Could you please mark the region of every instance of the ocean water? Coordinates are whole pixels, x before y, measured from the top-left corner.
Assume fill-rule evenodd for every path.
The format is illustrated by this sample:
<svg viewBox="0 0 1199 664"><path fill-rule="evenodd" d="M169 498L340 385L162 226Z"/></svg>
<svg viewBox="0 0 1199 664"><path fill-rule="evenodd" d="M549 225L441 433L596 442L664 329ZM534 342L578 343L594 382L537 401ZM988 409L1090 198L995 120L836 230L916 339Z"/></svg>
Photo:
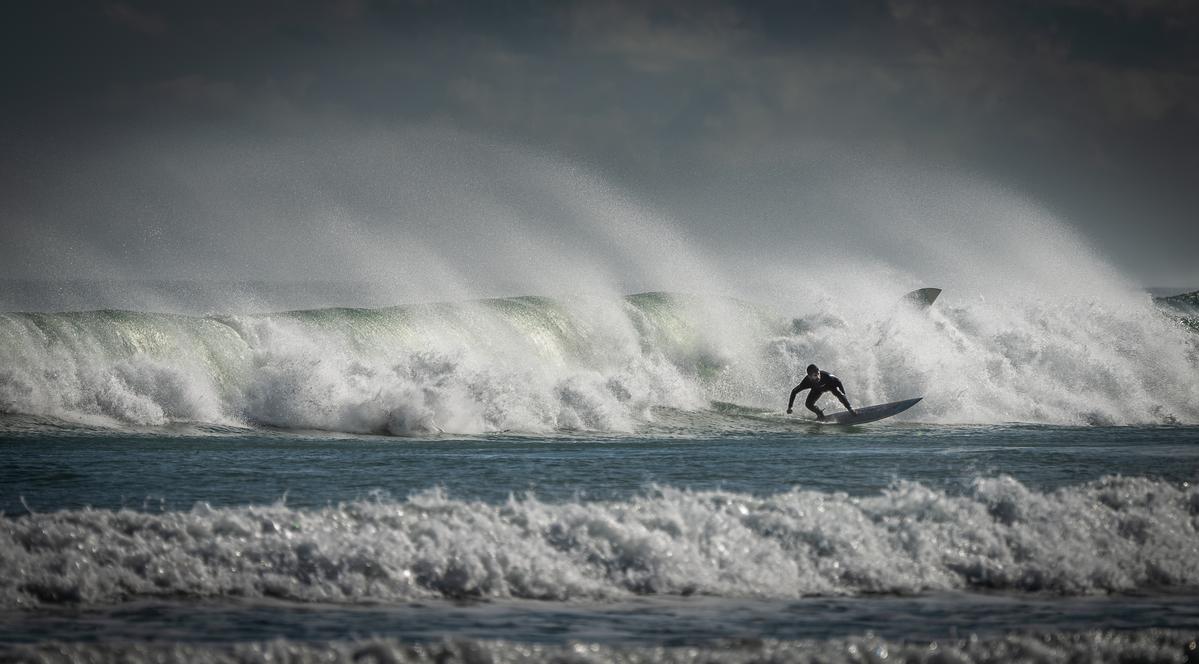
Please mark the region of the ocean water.
<svg viewBox="0 0 1199 664"><path fill-rule="evenodd" d="M326 309L278 313L189 315L128 311L0 313L0 659L20 661L1100 661L1195 661L1199 613L1199 340L1185 315L1137 294L1042 299L944 298L926 309L892 295L850 307L825 301L791 310L724 297L650 293L626 297L520 298L375 309ZM842 376L856 405L923 396L924 401L896 418L860 427L824 427L784 413L786 396L810 360Z"/></svg>

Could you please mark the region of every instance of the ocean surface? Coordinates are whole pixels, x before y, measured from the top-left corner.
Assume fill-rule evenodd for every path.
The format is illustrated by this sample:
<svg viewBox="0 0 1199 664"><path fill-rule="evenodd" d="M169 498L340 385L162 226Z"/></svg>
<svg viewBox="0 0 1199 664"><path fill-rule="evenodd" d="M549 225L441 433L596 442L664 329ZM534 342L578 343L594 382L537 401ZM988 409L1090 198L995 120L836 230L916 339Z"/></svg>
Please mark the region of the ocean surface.
<svg viewBox="0 0 1199 664"><path fill-rule="evenodd" d="M824 301L796 314L728 298L651 293L618 298L518 298L391 308L197 315L128 311L0 314L0 660L7 661L1100 661L1195 661L1199 622L1199 340L1189 313L1134 294L1121 299L1010 301L946 298L927 308L889 297L845 309ZM784 412L788 392L812 360L842 377L856 405L923 396L924 401L896 418L858 427L822 426Z"/></svg>

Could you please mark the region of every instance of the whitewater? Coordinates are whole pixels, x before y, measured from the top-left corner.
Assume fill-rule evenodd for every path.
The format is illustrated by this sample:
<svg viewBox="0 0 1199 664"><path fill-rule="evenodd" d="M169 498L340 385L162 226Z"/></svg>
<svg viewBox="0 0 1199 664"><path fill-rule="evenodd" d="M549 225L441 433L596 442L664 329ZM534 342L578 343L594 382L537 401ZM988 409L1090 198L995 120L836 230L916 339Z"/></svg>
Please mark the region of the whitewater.
<svg viewBox="0 0 1199 664"><path fill-rule="evenodd" d="M1189 303L1109 290L1105 297L953 295L925 306L892 286L862 301L825 295L782 307L733 296L670 292L493 298L397 306L204 315L126 310L0 313L0 656L13 661L563 661L942 661L1189 660L1199 627L1199 344ZM857 405L923 395L919 406L887 422L829 430L783 414L788 390L814 359L842 376Z"/></svg>
<svg viewBox="0 0 1199 664"><path fill-rule="evenodd" d="M624 297L521 297L370 309L326 309L273 314L192 316L125 311L0 314L0 412L95 424L147 426L187 423L405 435L575 431L634 432L655 422L655 409L712 414L714 402L776 415L804 366L816 359L846 378L854 400L864 405L924 395L923 405L906 418L935 423L1199 424L1199 342L1192 331L1145 296L1104 299L1026 298L999 301L956 298L950 293L928 310L901 302L902 292L891 292L889 305L873 309L825 300L809 311L788 311L727 297L654 292Z"/></svg>
<svg viewBox="0 0 1199 664"><path fill-rule="evenodd" d="M910 258L905 268L820 245L843 271L833 283L803 279L798 262L730 247L718 260L639 207L575 173L535 161L510 177L529 180L579 227L613 245L618 255L596 258L565 240L524 232L495 255L479 249L481 270L510 271L531 287L510 296L459 287L472 266L449 266L416 243L400 262L361 237L346 243L377 265L410 264L421 295L402 299L388 290L408 277L391 273L369 297L335 297L334 305L273 307L204 293L202 311L123 293L90 306L7 306L0 314L0 661L887 661L1192 661L1199 624L1199 347L1193 296L1154 300L1035 208L986 191L954 185L930 196L950 209L889 202L878 240ZM911 411L864 427L824 427L785 412L787 394L813 362L841 377L856 406L923 396ZM929 307L904 295L922 286L945 289ZM977 224L958 224L962 190Z"/></svg>
<svg viewBox="0 0 1199 664"><path fill-rule="evenodd" d="M418 494L406 501L353 502L316 510L295 510L282 506L215 509L201 506L185 512L65 511L2 522L0 605L12 607L63 602L101 604L141 597L269 597L308 602L396 601L429 598L619 599L633 594L792 598L807 596L881 593L910 594L932 590L997 589L1075 594L1199 586L1199 487L1179 488L1163 482L1111 478L1049 493L1034 492L1011 478L978 481L965 496L950 496L915 483L902 483L875 496L861 497L796 490L761 498L738 493L667 490L618 502L544 504L531 496L497 505L449 499L437 492Z"/></svg>

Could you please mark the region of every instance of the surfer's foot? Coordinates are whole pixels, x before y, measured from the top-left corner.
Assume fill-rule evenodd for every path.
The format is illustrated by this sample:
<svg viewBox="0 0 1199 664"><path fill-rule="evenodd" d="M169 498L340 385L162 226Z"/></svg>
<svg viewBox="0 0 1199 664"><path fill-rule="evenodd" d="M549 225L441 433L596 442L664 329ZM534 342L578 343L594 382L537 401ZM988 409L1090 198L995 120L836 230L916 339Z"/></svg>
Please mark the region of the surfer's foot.
<svg viewBox="0 0 1199 664"><path fill-rule="evenodd" d="M827 417L822 413L818 413L816 418L818 421L822 421Z"/></svg>

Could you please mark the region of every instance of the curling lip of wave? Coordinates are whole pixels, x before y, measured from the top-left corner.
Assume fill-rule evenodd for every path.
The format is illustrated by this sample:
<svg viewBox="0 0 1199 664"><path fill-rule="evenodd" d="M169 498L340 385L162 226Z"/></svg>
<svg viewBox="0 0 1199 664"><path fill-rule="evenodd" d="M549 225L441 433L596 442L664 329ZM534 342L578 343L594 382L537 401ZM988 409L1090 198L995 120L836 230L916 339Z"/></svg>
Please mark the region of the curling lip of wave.
<svg viewBox="0 0 1199 664"><path fill-rule="evenodd" d="M173 422L256 425L360 433L407 434L574 430L630 432L653 421L655 406L695 412L716 401L772 410L812 359L837 371L858 403L879 403L924 394L918 417L928 422L981 423L1024 421L1058 424L1199 423L1199 338L1145 301L1143 309L1094 301L972 302L923 310L907 307L867 312L830 304L807 318L789 318L764 307L728 298L648 292L622 298L514 298L376 309L323 309L264 315L195 317L115 311L62 314L0 314L0 411L88 422L158 426Z"/></svg>
<svg viewBox="0 0 1199 664"><path fill-rule="evenodd" d="M310 511L275 505L153 513L88 509L0 518L0 605L14 607L61 603L98 604L151 596L270 597L305 602L405 601L420 598L514 597L549 600L618 599L637 594L780 598L961 589L993 589L1081 594L1199 585L1199 488L1142 478L1111 477L1050 492L1037 492L1006 476L978 479L965 495L953 495L904 481L876 496L858 497L797 489L764 497L725 492L662 489L623 501L544 503L531 496L496 505L450 499L434 490L403 501L358 501Z"/></svg>

